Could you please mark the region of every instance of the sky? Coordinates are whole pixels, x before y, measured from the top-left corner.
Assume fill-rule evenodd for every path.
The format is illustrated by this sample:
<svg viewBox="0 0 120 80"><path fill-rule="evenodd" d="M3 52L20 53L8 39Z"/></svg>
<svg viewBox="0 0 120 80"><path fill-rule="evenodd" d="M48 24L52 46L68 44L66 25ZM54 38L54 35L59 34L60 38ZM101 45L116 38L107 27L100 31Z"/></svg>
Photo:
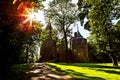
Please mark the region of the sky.
<svg viewBox="0 0 120 80"><path fill-rule="evenodd" d="M78 28L78 29L83 37L83 38L87 38L89 35L89 31L85 30L83 26L80 25L80 22L76 22L76 23L71 25L71 27L75 27L73 28L73 32L72 37L75 31L76 33L77 30L77 26ZM45 18L44 17L44 13L41 11L39 11L39 12L41 16L40 17L40 21L46 26ZM43 5L46 6L47 9L48 5L49 1L53 1L51 0L45 0L47 1L43 2ZM72 0L72 2L76 4L78 1L79 0Z"/></svg>

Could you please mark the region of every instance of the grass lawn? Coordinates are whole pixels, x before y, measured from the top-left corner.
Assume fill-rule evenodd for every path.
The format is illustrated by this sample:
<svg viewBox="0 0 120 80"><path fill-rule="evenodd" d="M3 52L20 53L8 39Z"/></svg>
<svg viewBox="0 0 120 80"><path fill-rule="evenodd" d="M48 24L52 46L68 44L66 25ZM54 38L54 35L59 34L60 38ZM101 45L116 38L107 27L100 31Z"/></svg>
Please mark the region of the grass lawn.
<svg viewBox="0 0 120 80"><path fill-rule="evenodd" d="M97 64L91 63L46 63L53 68L54 68L59 71L67 73L67 74L72 76L81 80L120 80L120 67L114 67L113 68L112 63L99 63L101 64L95 63Z"/></svg>

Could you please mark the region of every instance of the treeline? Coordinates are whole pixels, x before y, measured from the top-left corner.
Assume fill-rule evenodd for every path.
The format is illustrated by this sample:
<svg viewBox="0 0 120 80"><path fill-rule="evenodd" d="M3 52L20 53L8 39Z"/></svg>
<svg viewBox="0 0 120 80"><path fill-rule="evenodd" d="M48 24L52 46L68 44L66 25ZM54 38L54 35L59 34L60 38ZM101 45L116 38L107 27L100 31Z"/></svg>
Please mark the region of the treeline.
<svg viewBox="0 0 120 80"><path fill-rule="evenodd" d="M119 39L120 33L120 0L78 0L78 4L79 10L80 11L79 16L81 24L85 23L84 28L90 31L90 35L88 39L89 43L89 44L94 48L88 51L90 51L90 55L97 55L99 54L98 58L99 57L103 54L108 56L105 57L106 59L110 57L112 62L114 66L118 66L118 60L120 52L120 37ZM89 21L85 22L85 18L89 19L87 20ZM102 58L101 59L102 61Z"/></svg>

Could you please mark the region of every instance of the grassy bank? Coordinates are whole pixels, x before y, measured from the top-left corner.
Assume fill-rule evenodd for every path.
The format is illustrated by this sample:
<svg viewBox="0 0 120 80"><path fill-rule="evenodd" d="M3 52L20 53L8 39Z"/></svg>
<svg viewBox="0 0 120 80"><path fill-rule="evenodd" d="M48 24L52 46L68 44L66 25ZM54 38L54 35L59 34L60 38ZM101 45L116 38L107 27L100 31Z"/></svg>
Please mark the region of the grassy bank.
<svg viewBox="0 0 120 80"><path fill-rule="evenodd" d="M24 78L25 73L30 67L30 65L28 64L15 64L17 65L10 66L8 70L8 80L22 80L23 76Z"/></svg>
<svg viewBox="0 0 120 80"><path fill-rule="evenodd" d="M120 67L114 67L113 68L112 63L97 64L91 63L70 63L72 64L68 63L70 64L66 63L48 63L48 65L52 67L53 68L54 68L59 71L67 73L67 74L72 76L81 80L120 80Z"/></svg>

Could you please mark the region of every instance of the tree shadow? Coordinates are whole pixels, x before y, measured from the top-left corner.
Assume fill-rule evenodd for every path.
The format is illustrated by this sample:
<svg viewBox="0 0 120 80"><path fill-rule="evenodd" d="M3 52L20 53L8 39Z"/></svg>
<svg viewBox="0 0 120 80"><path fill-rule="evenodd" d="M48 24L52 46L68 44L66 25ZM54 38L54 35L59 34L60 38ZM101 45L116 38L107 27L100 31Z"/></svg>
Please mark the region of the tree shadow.
<svg viewBox="0 0 120 80"><path fill-rule="evenodd" d="M91 63L93 64L89 63L79 63L81 64L75 63L55 63L55 64L68 66L73 66L82 67L95 68L102 68L115 69L120 69L120 65L119 67L110 66L106 66L98 64Z"/></svg>
<svg viewBox="0 0 120 80"><path fill-rule="evenodd" d="M61 74L66 74L66 72L62 70L60 70L62 69L56 66L47 64L48 65L52 68L53 68L57 71L63 73Z"/></svg>
<svg viewBox="0 0 120 80"><path fill-rule="evenodd" d="M55 69L60 72L61 72L65 74L70 74L73 78L73 80L105 80L105 79L98 77L94 77L93 75L93 77L85 75L84 73L77 72L73 70L69 69L63 70L65 71L61 70L62 69L56 66L47 64L49 65L49 66Z"/></svg>
<svg viewBox="0 0 120 80"><path fill-rule="evenodd" d="M111 73L109 74L113 73L111 74L116 74L120 75L120 71L109 70L105 70L99 69L96 71L103 71L107 73Z"/></svg>
<svg viewBox="0 0 120 80"><path fill-rule="evenodd" d="M83 73L77 72L73 70L68 69L66 70L65 71L65 72L70 74L74 76L77 76L78 80L106 80L104 79L99 77L89 76L88 76Z"/></svg>
<svg viewBox="0 0 120 80"><path fill-rule="evenodd" d="M60 68L57 68L56 66L53 66L51 65L51 67L47 66L46 64L39 64L34 66L31 70L28 71L28 73L24 77L22 80L63 80L63 79L61 79L63 77L66 76L66 73L65 72L62 72L62 70ZM54 67L55 69L53 69ZM59 71L58 73L57 71ZM59 78L61 78L59 79ZM51 68L52 67L52 68ZM57 71L56 70L57 70ZM68 79L67 80L68 80Z"/></svg>

